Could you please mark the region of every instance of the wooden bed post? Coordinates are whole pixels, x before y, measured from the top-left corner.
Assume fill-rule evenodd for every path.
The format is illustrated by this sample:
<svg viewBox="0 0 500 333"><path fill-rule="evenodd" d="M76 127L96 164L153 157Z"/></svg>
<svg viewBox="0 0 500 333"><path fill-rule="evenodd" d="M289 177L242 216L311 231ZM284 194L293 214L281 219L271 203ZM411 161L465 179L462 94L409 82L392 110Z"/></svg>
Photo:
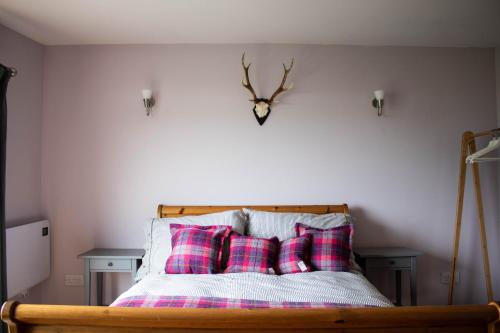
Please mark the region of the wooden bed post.
<svg viewBox="0 0 500 333"><path fill-rule="evenodd" d="M476 152L476 148L475 137L487 135L491 134L493 131L484 132L475 134L469 131L463 134L462 138L458 188L454 244L453 256L451 262L451 268L449 285L448 300L450 306L453 302L453 298L456 264L458 256L461 228L466 177L467 168L466 159L468 155ZM484 211L481 190L479 168L477 164L473 162L472 167L475 193L481 244L483 259L483 266L487 292L488 302L493 302L493 296L490 267L485 226Z"/></svg>
<svg viewBox="0 0 500 333"><path fill-rule="evenodd" d="M18 333L18 326L14 318L15 316L15 310L17 306L19 303L16 301L8 301L3 304L3 305L0 311L1 316L1 320L5 322L7 325L9 332L10 333Z"/></svg>
<svg viewBox="0 0 500 333"><path fill-rule="evenodd" d="M500 307L498 303L494 302L491 302L487 305L493 306L497 309L498 315L497 319L496 320L489 323L488 326L488 333L495 333L499 331L495 328L500 324Z"/></svg>

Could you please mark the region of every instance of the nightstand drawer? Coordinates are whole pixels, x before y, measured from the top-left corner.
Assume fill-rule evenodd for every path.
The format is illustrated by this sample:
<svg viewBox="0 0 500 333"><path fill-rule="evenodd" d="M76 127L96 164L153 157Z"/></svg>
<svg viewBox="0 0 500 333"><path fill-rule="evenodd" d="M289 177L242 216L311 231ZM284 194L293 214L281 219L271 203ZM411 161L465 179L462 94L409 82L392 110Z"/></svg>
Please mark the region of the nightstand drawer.
<svg viewBox="0 0 500 333"><path fill-rule="evenodd" d="M398 258L369 258L366 262L366 267L369 268L387 268L402 269L407 268L408 270L411 266L411 258L407 257L402 257Z"/></svg>
<svg viewBox="0 0 500 333"><path fill-rule="evenodd" d="M131 260L125 259L94 259L90 260L90 269L93 270L98 270L102 271L109 270L130 270L132 269L132 265Z"/></svg>

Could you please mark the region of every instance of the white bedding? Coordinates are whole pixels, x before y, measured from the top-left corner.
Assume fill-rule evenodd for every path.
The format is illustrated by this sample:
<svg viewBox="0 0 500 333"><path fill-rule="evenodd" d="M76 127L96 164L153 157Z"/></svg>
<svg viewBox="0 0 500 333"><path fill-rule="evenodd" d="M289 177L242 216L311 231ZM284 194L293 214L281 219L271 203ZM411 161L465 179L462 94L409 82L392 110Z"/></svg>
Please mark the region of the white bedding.
<svg viewBox="0 0 500 333"><path fill-rule="evenodd" d="M269 301L280 302L318 302L348 304L364 306L392 306L391 302L385 297L359 273L315 271L307 273L289 274L280 276L257 273L235 273L206 275L184 274L173 275L161 274L149 274L117 298L111 306L118 304L123 299L134 296L181 296L212 297Z"/></svg>

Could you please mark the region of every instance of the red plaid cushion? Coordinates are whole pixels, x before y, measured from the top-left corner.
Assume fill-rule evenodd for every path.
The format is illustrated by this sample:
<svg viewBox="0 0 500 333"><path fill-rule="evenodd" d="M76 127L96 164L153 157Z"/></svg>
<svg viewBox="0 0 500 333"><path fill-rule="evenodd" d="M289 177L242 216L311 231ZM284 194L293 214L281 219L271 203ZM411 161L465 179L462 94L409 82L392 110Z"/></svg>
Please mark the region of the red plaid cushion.
<svg viewBox="0 0 500 333"><path fill-rule="evenodd" d="M168 274L212 274L220 272L220 254L223 241L231 232L231 226L199 226L193 225L171 224L170 229L172 236L172 251L166 262L165 271Z"/></svg>
<svg viewBox="0 0 500 333"><path fill-rule="evenodd" d="M311 271L311 268L307 260L307 256L309 251L310 241L310 236L311 235L307 234L302 236L286 240L281 242L278 262L279 274L285 274L307 272Z"/></svg>
<svg viewBox="0 0 500 333"><path fill-rule="evenodd" d="M234 234L230 237L229 258L225 272L226 273L251 272L258 272L268 274L275 274L274 267L278 253L279 245L279 241L277 237L269 238L271 239L258 238Z"/></svg>
<svg viewBox="0 0 500 333"><path fill-rule="evenodd" d="M320 229L307 226L303 224L297 223L295 227L298 236L307 235L311 235L312 239L310 261L313 269L323 271L348 271L350 267L351 242L353 230L352 223L329 229Z"/></svg>

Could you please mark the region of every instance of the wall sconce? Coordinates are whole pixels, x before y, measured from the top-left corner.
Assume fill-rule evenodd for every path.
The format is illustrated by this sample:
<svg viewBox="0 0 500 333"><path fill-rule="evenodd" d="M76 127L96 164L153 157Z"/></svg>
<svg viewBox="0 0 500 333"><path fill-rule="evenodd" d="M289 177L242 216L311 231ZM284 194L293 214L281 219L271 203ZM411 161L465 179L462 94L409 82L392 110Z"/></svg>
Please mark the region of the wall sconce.
<svg viewBox="0 0 500 333"><path fill-rule="evenodd" d="M382 116L383 109L384 105L384 91L382 90L378 90L374 91L374 93L375 98L372 101L372 106L377 109L378 115L378 116Z"/></svg>
<svg viewBox="0 0 500 333"><path fill-rule="evenodd" d="M11 77L16 77L18 73L17 69L13 67L10 67L10 71Z"/></svg>
<svg viewBox="0 0 500 333"><path fill-rule="evenodd" d="M142 92L143 102L146 109L146 115L149 116L151 115L153 104L154 106L154 100L152 96L152 90L148 89L143 89Z"/></svg>

